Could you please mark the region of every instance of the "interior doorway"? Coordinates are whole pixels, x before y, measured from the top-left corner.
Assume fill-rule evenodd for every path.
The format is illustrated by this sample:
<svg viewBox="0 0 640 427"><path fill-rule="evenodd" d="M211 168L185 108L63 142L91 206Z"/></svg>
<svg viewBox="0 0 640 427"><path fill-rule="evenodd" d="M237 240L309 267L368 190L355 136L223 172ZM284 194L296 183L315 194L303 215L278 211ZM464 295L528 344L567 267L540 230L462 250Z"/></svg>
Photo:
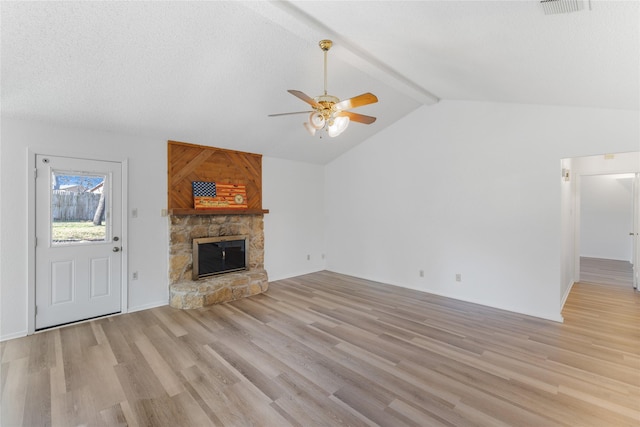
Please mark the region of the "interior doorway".
<svg viewBox="0 0 640 427"><path fill-rule="evenodd" d="M606 154L562 159L560 166L562 172L561 177L562 252L561 267L561 306L563 306L574 283L581 281L580 260L583 235L581 204L583 178L598 175L612 175L627 174L626 184L631 183L632 190L631 217L631 223L627 222L623 231L616 231L618 240L623 239L623 245L631 248L631 255L625 258L633 264L632 281L635 288L638 284L638 275L640 267L639 247L638 243L640 231L640 180L637 176L640 172L640 152ZM605 200L599 199L596 203L605 204ZM593 253L593 257L598 258L602 255Z"/></svg>
<svg viewBox="0 0 640 427"><path fill-rule="evenodd" d="M635 241L634 206L638 203L634 200L636 173L625 173L623 174L610 174L582 175L580 182L580 245L579 249L580 261L580 280L591 282L599 280L604 284L616 284L624 286L633 286L633 270L635 255Z"/></svg>

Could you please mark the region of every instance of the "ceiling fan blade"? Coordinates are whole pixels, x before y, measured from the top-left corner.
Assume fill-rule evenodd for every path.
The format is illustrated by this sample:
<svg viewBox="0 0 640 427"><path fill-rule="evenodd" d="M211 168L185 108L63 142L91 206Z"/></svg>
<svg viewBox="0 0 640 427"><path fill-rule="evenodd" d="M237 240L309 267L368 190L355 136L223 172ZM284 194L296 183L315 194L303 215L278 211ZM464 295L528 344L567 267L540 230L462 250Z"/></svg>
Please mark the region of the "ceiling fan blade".
<svg viewBox="0 0 640 427"><path fill-rule="evenodd" d="M365 93L349 99L347 99L342 101L335 104L334 107L339 110L346 110L378 102L378 98L374 94L370 93Z"/></svg>
<svg viewBox="0 0 640 427"><path fill-rule="evenodd" d="M296 90L288 90L288 92L302 100L312 106L318 108L322 108L324 107L312 98L300 91Z"/></svg>
<svg viewBox="0 0 640 427"><path fill-rule="evenodd" d="M361 123L366 124L370 124L376 121L376 117L369 116L351 112L347 111L341 111L334 114L337 116L344 116L348 117L352 121Z"/></svg>
<svg viewBox="0 0 640 427"><path fill-rule="evenodd" d="M289 115L304 114L308 114L312 112L313 111L300 111L298 112L280 113L273 114L269 114L268 117L273 117Z"/></svg>

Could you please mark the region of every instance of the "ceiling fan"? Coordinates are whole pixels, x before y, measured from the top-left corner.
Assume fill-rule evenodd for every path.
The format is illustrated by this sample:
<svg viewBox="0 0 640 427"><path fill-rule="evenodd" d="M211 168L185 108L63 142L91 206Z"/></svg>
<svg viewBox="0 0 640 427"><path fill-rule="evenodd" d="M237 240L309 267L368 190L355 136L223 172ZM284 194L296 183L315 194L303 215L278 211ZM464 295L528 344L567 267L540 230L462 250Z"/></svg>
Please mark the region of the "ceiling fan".
<svg viewBox="0 0 640 427"><path fill-rule="evenodd" d="M315 135L316 131L325 129L330 137L335 137L344 131L347 127L350 121L366 124L371 124L377 119L374 117L351 112L347 110L378 102L377 97L371 93L366 93L342 101L338 98L327 93L327 53L334 43L330 40L320 40L319 45L324 54L324 94L313 98L298 90L288 90L288 92L297 97L311 106L314 110L287 113L271 114L268 117L272 117L297 114L309 114L309 119L303 125L311 135Z"/></svg>

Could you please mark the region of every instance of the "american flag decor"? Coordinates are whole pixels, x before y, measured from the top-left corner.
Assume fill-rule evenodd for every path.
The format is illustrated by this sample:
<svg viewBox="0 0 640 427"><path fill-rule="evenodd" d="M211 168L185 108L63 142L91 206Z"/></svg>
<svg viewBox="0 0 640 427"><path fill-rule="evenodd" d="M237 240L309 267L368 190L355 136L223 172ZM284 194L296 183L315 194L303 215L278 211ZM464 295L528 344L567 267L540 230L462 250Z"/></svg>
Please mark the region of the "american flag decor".
<svg viewBox="0 0 640 427"><path fill-rule="evenodd" d="M248 209L246 191L246 186L241 184L225 184L212 182L194 181L192 183L195 209Z"/></svg>

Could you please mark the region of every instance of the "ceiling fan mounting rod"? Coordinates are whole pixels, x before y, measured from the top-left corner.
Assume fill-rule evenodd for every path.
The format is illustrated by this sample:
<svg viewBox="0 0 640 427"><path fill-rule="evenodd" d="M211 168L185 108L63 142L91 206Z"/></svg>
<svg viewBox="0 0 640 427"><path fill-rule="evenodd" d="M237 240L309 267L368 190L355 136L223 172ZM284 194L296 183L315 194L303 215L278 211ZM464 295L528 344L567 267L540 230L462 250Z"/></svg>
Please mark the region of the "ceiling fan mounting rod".
<svg viewBox="0 0 640 427"><path fill-rule="evenodd" d="M330 40L325 39L320 41L319 44L320 47L324 53L324 95L327 95L327 54L329 50L332 46L333 42Z"/></svg>

